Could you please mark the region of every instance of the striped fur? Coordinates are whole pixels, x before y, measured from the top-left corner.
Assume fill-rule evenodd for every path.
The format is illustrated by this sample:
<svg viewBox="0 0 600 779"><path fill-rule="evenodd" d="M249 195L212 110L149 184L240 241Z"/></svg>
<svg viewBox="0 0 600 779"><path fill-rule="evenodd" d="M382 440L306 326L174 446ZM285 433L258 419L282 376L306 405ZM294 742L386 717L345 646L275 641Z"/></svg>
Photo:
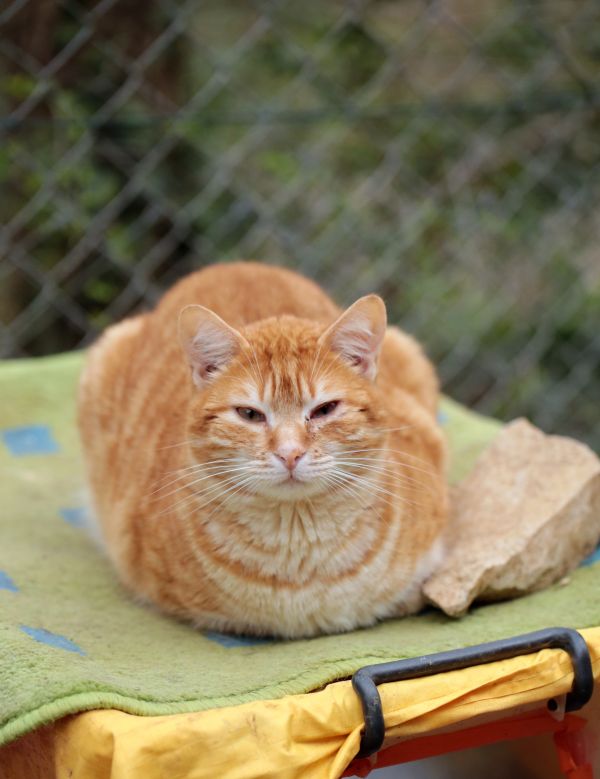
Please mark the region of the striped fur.
<svg viewBox="0 0 600 779"><path fill-rule="evenodd" d="M420 585L440 559L440 537L446 518L445 449L435 418L438 388L434 370L411 337L385 325L385 309L374 295L360 301L334 325L341 312L315 284L289 271L251 263L212 266L185 278L166 294L154 311L112 326L92 348L80 384L79 423L94 506L107 549L122 581L136 595L203 628L294 637L347 630L390 616L412 613L422 606ZM247 420L235 408L259 408L266 421ZM183 313L178 337L177 324L181 311L191 305L206 306ZM314 409L332 400L340 403L317 413Z"/></svg>

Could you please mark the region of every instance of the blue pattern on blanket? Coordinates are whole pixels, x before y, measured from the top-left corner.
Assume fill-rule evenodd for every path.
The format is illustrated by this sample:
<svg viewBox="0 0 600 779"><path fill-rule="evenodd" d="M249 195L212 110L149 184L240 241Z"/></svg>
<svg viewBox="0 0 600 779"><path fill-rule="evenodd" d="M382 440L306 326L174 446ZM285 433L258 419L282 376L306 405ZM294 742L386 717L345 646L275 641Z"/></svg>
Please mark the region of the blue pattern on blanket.
<svg viewBox="0 0 600 779"><path fill-rule="evenodd" d="M271 638L261 638L245 636L239 636L226 634L214 631L206 631L202 634L210 640L226 648L231 648L252 646L273 643L276 641Z"/></svg>
<svg viewBox="0 0 600 779"><path fill-rule="evenodd" d="M51 429L46 425L36 424L6 429L2 431L2 438L10 453L15 456L22 456L36 454L52 454L59 451L59 447L53 436Z"/></svg>
<svg viewBox="0 0 600 779"><path fill-rule="evenodd" d="M52 647L85 655L85 652L76 644L69 639L63 636L41 628L35 628L21 624L20 629L36 641Z"/></svg>
<svg viewBox="0 0 600 779"><path fill-rule="evenodd" d="M18 592L18 588L12 579L8 574L1 570L0 571L0 590L7 590L13 592Z"/></svg>
<svg viewBox="0 0 600 779"><path fill-rule="evenodd" d="M595 551L581 562L581 566L587 566L595 563L600 562L600 544Z"/></svg>
<svg viewBox="0 0 600 779"><path fill-rule="evenodd" d="M87 513L85 507L63 507L59 509L59 513L66 522L74 527L79 528L85 527Z"/></svg>

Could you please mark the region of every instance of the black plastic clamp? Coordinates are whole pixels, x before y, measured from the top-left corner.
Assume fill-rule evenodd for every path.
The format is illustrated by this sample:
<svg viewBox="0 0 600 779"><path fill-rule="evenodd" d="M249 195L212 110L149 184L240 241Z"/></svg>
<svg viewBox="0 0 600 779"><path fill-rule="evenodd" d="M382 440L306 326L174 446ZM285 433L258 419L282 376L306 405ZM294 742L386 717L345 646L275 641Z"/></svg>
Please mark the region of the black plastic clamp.
<svg viewBox="0 0 600 779"><path fill-rule="evenodd" d="M361 701L365 725L357 758L367 757L380 749L385 735L385 727L381 699L377 688L378 684L416 678L510 658L524 654L530 654L543 649L562 649L568 653L572 662L574 673L573 687L566 697L566 711L576 711L589 701L593 693L594 681L589 651L583 637L575 630L567 628L549 628L543 630L465 648L408 659L362 667L352 677L353 687ZM551 701L548 706L556 709L556 701Z"/></svg>

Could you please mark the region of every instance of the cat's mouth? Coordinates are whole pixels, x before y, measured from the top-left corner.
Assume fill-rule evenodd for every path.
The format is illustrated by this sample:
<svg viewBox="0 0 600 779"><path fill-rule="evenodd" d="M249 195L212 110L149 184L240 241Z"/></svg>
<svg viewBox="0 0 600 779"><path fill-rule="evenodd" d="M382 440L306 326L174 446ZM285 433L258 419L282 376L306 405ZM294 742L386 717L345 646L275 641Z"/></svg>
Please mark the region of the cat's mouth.
<svg viewBox="0 0 600 779"><path fill-rule="evenodd" d="M300 488L309 489L313 480L302 478L297 473L289 473L280 480L277 486L280 486L285 489L289 489Z"/></svg>
<svg viewBox="0 0 600 779"><path fill-rule="evenodd" d="M323 492L323 486L319 479L302 477L295 473L289 473L269 485L265 485L261 488L261 492L269 497L285 501L313 497Z"/></svg>

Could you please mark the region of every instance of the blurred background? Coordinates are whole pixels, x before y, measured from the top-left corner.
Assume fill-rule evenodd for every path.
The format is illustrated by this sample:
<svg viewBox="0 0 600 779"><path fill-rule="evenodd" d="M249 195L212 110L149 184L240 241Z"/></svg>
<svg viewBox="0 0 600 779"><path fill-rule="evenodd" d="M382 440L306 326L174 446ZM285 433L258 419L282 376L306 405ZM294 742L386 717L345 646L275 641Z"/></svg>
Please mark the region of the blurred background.
<svg viewBox="0 0 600 779"><path fill-rule="evenodd" d="M168 285L189 271L218 260L249 258L287 265L313 277L344 304L371 290L385 296L391 318L421 339L441 372L446 392L477 410L506 419L525 414L545 430L572 434L600 448L600 4L595 0L496 0L484 4L469 0L256 1L250 0L5 0L0 9L0 344L3 357L37 356L85 346L108 324L152 303Z"/></svg>

